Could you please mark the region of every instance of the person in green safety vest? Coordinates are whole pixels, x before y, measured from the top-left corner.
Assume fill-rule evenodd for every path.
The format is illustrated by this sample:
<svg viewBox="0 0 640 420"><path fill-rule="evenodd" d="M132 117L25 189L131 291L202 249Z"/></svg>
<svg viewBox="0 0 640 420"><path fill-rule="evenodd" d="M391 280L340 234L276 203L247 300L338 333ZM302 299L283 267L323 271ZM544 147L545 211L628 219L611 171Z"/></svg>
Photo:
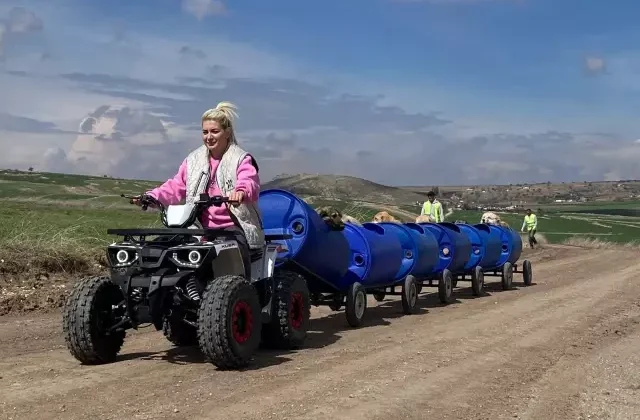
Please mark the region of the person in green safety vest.
<svg viewBox="0 0 640 420"><path fill-rule="evenodd" d="M427 194L428 201L424 202L421 212L421 215L430 215L436 223L443 222L444 220L444 215L442 205L439 201L435 199L435 194L433 191L429 191Z"/></svg>
<svg viewBox="0 0 640 420"><path fill-rule="evenodd" d="M528 234L528 238L530 247L534 249L534 244L537 245L537 241L535 237L537 226L537 219L536 215L532 213L531 209L527 209L526 212L521 229L522 232L524 232L526 227Z"/></svg>

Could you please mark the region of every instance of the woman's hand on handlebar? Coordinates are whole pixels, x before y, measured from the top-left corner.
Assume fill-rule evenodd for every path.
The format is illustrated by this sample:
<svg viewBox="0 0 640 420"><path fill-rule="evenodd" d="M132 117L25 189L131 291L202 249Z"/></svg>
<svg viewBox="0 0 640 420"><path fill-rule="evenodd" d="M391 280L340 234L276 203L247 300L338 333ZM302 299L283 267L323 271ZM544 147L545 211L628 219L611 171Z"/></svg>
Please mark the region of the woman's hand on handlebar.
<svg viewBox="0 0 640 420"><path fill-rule="evenodd" d="M237 206L244 200L245 195L244 191L234 191L230 193L229 197L228 197L230 202L232 202L232 205Z"/></svg>

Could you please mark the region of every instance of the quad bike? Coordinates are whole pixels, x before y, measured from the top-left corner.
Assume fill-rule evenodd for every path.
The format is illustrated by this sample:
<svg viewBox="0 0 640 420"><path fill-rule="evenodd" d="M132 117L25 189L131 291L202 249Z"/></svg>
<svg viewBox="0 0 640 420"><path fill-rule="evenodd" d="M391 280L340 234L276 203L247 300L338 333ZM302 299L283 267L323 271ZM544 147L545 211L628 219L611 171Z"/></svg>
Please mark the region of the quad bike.
<svg viewBox="0 0 640 420"><path fill-rule="evenodd" d="M165 206L150 196L122 197L139 200L144 211L150 205L159 209L161 219L166 228L154 229L108 229L109 234L122 236L124 240L108 245L106 252L111 275L83 279L75 285L63 309L63 330L67 347L75 358L86 364L110 363L115 360L123 344L127 330L149 322L158 330L162 330L168 340L178 346L198 345L207 360L222 369L238 369L248 365L261 343L269 347L292 348L300 346L306 338L310 315L309 293L305 279L296 273L275 268L276 256L283 246L271 242L290 238L290 235L266 235L265 247L251 253L252 279L246 279L243 261L233 233L215 229L203 229L198 221L200 213L211 205L218 206L233 202L225 197L202 194L194 204Z"/></svg>

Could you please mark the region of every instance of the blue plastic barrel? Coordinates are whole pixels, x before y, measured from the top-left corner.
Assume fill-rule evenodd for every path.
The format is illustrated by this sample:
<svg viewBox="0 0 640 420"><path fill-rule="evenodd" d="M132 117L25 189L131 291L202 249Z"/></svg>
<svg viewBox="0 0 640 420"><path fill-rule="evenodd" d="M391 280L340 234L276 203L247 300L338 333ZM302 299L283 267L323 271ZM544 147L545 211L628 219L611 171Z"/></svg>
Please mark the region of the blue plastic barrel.
<svg viewBox="0 0 640 420"><path fill-rule="evenodd" d="M489 267L496 267L501 258L502 248L502 243L499 235L492 234L490 227L490 225L481 223L473 225L477 230L484 244L484 255L479 264L482 268Z"/></svg>
<svg viewBox="0 0 640 420"><path fill-rule="evenodd" d="M290 192L278 189L270 189L261 191L258 203L262 216L263 228L266 234L291 234L294 238L281 241L273 241L285 244L287 249L278 255L277 266L289 259L293 259L310 271L328 281L342 278L346 274L349 267L351 256L349 245L342 231L332 231L312 207Z"/></svg>
<svg viewBox="0 0 640 420"><path fill-rule="evenodd" d="M454 223L443 222L441 223L420 223L419 225L431 231L435 236L439 244L439 263L436 269L437 274L441 272L445 269L449 269L453 274L462 272L471 252L471 244L469 240Z"/></svg>
<svg viewBox="0 0 640 420"><path fill-rule="evenodd" d="M402 260L400 267L394 277L394 281L398 281L403 279L413 271L419 251L418 248L418 244L412 235L411 231L402 224L389 222L385 222L377 224L384 229L386 233L392 234L396 236L400 243L403 251Z"/></svg>
<svg viewBox="0 0 640 420"><path fill-rule="evenodd" d="M482 266L483 269L488 270L499 269L508 261L512 263L516 262L520 257L522 250L522 241L519 234L513 230L509 228L497 225L488 224L488 226L491 231L490 235L500 241L501 247L500 257L494 266Z"/></svg>
<svg viewBox="0 0 640 420"><path fill-rule="evenodd" d="M511 248L509 257L508 261L512 263L516 263L519 259L521 255L523 246L522 239L519 233L515 230L509 227L501 227L508 232L512 237Z"/></svg>
<svg viewBox="0 0 640 420"><path fill-rule="evenodd" d="M464 266L464 271L469 272L479 265L485 254L485 244L477 228L468 224L458 223L456 225L460 230L470 241L471 248L468 260Z"/></svg>
<svg viewBox="0 0 640 420"><path fill-rule="evenodd" d="M416 223L407 223L403 225L408 229L416 244L417 253L414 257L415 263L413 269L409 274L413 275L418 278L423 278L435 275L439 260L439 244L434 234L429 230Z"/></svg>
<svg viewBox="0 0 640 420"><path fill-rule="evenodd" d="M355 282L359 282L366 288L373 288L394 285L396 276L400 269L403 262L403 246L395 232L379 224L373 223L365 223L361 226L347 223L345 226L344 235L348 242L351 252L351 259L349 269L336 285L336 288L345 291Z"/></svg>

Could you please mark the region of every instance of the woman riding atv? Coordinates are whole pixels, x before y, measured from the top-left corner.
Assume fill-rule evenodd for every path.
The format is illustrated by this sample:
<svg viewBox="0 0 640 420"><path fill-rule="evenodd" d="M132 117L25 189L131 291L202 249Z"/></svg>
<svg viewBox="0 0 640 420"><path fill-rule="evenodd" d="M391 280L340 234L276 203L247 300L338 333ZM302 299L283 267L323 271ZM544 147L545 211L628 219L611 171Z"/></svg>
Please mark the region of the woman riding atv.
<svg viewBox="0 0 640 420"><path fill-rule="evenodd" d="M205 229L222 229L233 233L237 241L243 260L247 279L251 280L250 249L259 249L264 245L265 239L257 203L260 190L260 181L258 173L258 166L254 158L244 150L238 146L234 131L233 120L237 116L234 105L228 102L220 102L215 108L205 111L201 119L203 145L189 153L180 166L176 175L158 187L146 193L166 206L180 203L183 199L192 204L198 198L200 193L207 193L211 196L221 195L237 202L229 206L211 206L202 214L200 221ZM137 206L141 204L139 199L133 201Z"/></svg>

